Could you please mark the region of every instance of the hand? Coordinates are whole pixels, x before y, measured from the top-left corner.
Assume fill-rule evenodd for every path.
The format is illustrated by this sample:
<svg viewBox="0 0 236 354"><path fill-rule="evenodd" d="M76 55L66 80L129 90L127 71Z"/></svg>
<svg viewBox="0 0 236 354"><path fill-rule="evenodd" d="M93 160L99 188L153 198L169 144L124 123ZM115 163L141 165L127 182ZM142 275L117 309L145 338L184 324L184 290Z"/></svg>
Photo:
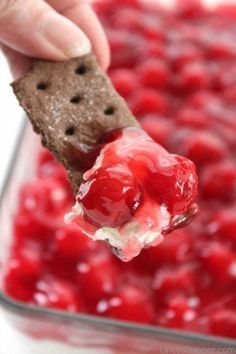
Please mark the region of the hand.
<svg viewBox="0 0 236 354"><path fill-rule="evenodd" d="M2 49L8 60L11 69L15 77L21 76L28 68L33 59L31 58L39 58L59 61L87 54L92 48L99 62L103 69L107 68L109 64L109 47L102 27L94 11L86 0L0 0L0 42Z"/></svg>

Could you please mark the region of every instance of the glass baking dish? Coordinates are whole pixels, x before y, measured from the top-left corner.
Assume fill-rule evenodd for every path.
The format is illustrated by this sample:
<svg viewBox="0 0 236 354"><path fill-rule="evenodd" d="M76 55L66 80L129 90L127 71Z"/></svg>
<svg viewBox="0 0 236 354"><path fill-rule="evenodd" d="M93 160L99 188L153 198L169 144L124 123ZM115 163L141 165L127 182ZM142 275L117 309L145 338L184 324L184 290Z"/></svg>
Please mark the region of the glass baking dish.
<svg viewBox="0 0 236 354"><path fill-rule="evenodd" d="M84 314L75 314L33 306L13 300L0 291L0 303L2 310L2 315L14 330L14 341L19 342L18 354L34 353L35 354L60 352L64 354L83 353L171 353L211 353L214 351L232 353L236 352L236 341L217 337L196 334L150 326L101 318ZM6 261L11 240L11 232L12 216L15 211L19 187L33 175L36 165L36 158L40 143L29 125L25 123L22 129L21 135L16 144L16 150L13 157L1 198L0 221L1 226L0 243L0 255L1 265Z"/></svg>
<svg viewBox="0 0 236 354"><path fill-rule="evenodd" d="M15 153L12 159L0 200L0 223L1 227L0 240L0 314L10 326L14 340L17 344L17 354L24 354L61 353L65 354L82 353L94 353L99 354L114 353L119 354L142 353L155 354L168 353L172 354L211 353L236 353L236 340L175 330L109 319L102 318L85 314L73 314L52 309L38 307L13 300L2 292L1 275L1 268L8 256L8 251L11 244L12 226L12 217L16 211L19 188L34 175L36 167L36 159L40 145L40 140L32 131L31 127L25 122L22 127L21 133L16 145ZM165 0L160 2L168 5L172 1ZM7 354L15 354L15 351L11 352Z"/></svg>

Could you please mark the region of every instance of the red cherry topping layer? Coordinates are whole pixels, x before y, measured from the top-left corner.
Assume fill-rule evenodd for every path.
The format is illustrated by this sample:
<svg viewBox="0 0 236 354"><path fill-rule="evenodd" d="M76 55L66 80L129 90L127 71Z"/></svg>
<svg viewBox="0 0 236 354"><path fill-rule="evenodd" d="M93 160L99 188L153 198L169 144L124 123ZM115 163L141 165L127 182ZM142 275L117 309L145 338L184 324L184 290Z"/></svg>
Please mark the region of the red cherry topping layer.
<svg viewBox="0 0 236 354"><path fill-rule="evenodd" d="M236 338L236 98L235 74L236 70L236 6L224 4L214 9L207 9L197 0L178 0L175 7L167 10L153 1L125 0L96 1L95 7L107 32L111 47L112 61L109 71L110 76L119 93L124 97L144 128L154 141L162 145L171 154L180 154L194 162L199 176L199 213L194 222L184 228L173 231L159 245L145 249L132 261L125 263L114 257L104 242L94 242L83 234L77 226L63 224L64 213L72 207L73 197L64 171L46 150L40 151L37 166L37 176L23 186L19 196L19 203L13 219L13 243L8 261L4 267L4 289L7 294L17 300L36 305L108 317L226 337ZM112 197L103 204L101 218L94 223L103 225L105 216L114 227L120 217L124 221L140 212L144 197L139 181L141 177L126 164L114 173L114 166L102 166L100 172L94 172L87 178L91 186L90 194L96 189L92 175L97 173L102 187L108 176L113 178L107 188L113 191ZM189 207L179 202L182 198L171 179L177 174L163 175L173 190L161 188L160 174L148 180L141 178L148 196L168 202L169 214ZM178 166L180 179L188 192L190 187L186 181L185 168L189 169L187 160L179 160L177 166L161 146L158 154L167 154L167 168L173 170ZM77 154L82 165L91 168L94 162L94 156L82 151ZM85 190L82 195L89 219L95 218L91 211L96 200L87 200ZM116 211L111 218L108 205L110 201L115 202ZM115 133L105 138L108 145L120 137ZM104 189L99 187L99 197L102 201ZM122 182L117 176L123 175ZM125 198L120 198L121 190Z"/></svg>
<svg viewBox="0 0 236 354"><path fill-rule="evenodd" d="M122 165L111 166L111 167L100 168L93 173L92 176L81 185L79 192L77 196L77 200L82 206L85 215L88 220L96 225L103 226L108 226L115 227L128 222L139 206L141 201L141 188L138 181L128 168Z"/></svg>
<svg viewBox="0 0 236 354"><path fill-rule="evenodd" d="M162 234L167 232L168 228L174 229L173 219L177 216L187 220L187 214L191 214L190 210L197 195L197 178L194 164L188 159L169 153L149 137L143 130L135 128L128 128L110 133L117 138L104 146L94 166L84 174L84 180L81 185L77 197L77 204L72 208L72 212L65 219L77 224L80 229L93 239L107 240L115 253L122 259L127 261L138 255L143 247L156 244L162 240Z"/></svg>

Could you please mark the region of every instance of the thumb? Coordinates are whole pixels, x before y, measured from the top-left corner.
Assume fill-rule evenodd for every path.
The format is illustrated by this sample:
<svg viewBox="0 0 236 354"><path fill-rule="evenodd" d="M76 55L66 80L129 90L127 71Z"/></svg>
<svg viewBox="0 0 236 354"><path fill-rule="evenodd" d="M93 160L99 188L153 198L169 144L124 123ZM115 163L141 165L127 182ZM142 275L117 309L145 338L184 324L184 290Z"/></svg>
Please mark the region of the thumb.
<svg viewBox="0 0 236 354"><path fill-rule="evenodd" d="M0 0L0 42L19 52L31 57L35 57L53 60L62 60L86 54L90 51L91 47L89 40L79 27L63 16L58 13L45 2L42 0Z"/></svg>

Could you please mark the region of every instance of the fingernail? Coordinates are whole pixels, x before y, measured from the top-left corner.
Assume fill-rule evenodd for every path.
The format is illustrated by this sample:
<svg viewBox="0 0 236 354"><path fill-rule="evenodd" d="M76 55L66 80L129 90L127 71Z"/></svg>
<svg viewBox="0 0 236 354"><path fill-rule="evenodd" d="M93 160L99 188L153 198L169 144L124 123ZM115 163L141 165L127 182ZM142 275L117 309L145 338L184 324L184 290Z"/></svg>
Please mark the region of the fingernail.
<svg viewBox="0 0 236 354"><path fill-rule="evenodd" d="M41 33L47 41L68 58L71 58L87 54L91 51L91 45L90 41L86 35L73 23L69 20L60 15L49 14L51 15L44 16L40 26L40 31Z"/></svg>

